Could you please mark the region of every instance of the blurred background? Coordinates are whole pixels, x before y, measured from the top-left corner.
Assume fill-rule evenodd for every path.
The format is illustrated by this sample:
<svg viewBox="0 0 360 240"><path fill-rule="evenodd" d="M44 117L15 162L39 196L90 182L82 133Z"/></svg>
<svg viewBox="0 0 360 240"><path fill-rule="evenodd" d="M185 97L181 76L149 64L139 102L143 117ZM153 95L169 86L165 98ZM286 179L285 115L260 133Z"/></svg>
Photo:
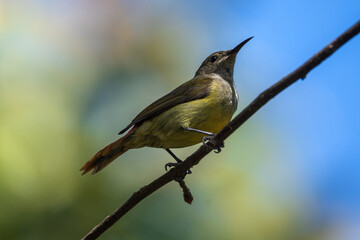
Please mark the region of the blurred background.
<svg viewBox="0 0 360 240"><path fill-rule="evenodd" d="M248 1L150 1L103 0L57 1L36 0L29 1L0 1L0 239L79 239L126 200L133 192L164 173L164 164L172 160L165 150L146 148L127 152L99 174L80 176L79 168L100 149L118 138L117 133L129 123L135 115L150 103L192 77L203 60L212 52L231 49L244 39L255 36L239 53L235 69L235 78L240 98L238 112L266 88L292 71L357 21L360 15L360 1L286 1L282 0ZM100 239L268 239L351 240L360 239L360 130L359 126L360 118L360 36L357 36L309 74L305 80L296 83L271 101L228 139L223 153L208 155L186 180L195 198L191 206L184 203L178 183L170 183L145 200L103 235ZM187 158L197 147L173 150L181 158Z"/></svg>

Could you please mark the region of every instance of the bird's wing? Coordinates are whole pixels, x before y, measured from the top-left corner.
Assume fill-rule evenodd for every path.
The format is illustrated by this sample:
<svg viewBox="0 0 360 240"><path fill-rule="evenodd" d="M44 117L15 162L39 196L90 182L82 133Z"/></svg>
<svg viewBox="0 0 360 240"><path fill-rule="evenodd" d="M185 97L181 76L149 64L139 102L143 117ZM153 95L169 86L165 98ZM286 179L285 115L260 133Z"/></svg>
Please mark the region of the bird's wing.
<svg viewBox="0 0 360 240"><path fill-rule="evenodd" d="M147 107L136 116L129 125L119 132L119 135L127 131L131 127L135 125L139 125L146 120L150 119L164 112L177 105L195 100L204 98L209 95L210 91L210 84L214 79L207 77L196 77L191 80L181 85L166 95L157 100Z"/></svg>

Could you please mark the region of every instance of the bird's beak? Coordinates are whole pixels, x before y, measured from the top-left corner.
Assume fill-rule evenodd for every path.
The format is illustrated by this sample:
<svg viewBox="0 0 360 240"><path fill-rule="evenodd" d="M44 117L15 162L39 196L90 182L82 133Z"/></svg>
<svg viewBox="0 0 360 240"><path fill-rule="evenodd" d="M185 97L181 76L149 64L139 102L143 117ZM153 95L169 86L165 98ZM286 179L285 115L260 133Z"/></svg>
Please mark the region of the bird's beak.
<svg viewBox="0 0 360 240"><path fill-rule="evenodd" d="M236 55L245 44L253 38L253 36L243 41L234 48L233 49L229 51L227 55L232 55L232 54Z"/></svg>

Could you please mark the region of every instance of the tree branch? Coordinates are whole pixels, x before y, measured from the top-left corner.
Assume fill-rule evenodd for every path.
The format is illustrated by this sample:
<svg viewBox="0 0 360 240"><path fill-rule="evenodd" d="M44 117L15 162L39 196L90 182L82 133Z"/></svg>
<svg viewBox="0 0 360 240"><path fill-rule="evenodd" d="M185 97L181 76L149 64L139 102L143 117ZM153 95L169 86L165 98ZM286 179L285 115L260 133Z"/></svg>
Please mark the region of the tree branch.
<svg viewBox="0 0 360 240"><path fill-rule="evenodd" d="M293 83L300 79L304 79L309 72L327 58L339 48L360 32L360 20L327 46L317 53L297 69L273 85L263 92L254 100L239 114L217 134L211 139L209 143L215 146L219 145L263 106L274 97ZM143 187L132 195L123 205L110 215L106 217L103 221L92 229L82 240L90 240L95 239L108 229L117 221L140 202L148 196L171 181L176 180L184 176L187 170L198 164L202 158L204 158L212 150L203 144L202 146L184 161L151 183ZM178 183L182 186L185 195L185 193L188 189L183 181ZM191 195L190 191L187 192Z"/></svg>

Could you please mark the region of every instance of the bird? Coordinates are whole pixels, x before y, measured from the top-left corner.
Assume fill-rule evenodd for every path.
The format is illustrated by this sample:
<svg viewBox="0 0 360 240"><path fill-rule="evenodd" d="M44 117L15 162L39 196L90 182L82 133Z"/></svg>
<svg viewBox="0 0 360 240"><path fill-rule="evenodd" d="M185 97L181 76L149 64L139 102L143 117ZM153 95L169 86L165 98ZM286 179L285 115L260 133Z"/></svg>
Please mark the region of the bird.
<svg viewBox="0 0 360 240"><path fill-rule="evenodd" d="M208 56L202 63L191 80L184 83L169 93L155 101L138 114L119 134L123 134L127 132L123 137L108 145L95 154L90 160L85 163L81 169L83 175L92 170L92 174L99 172L122 154L131 149L146 147L163 148L176 160L176 163L169 163L165 165L166 169L182 162L169 148L182 148L194 145L202 142L205 144L211 137L222 129L225 125L229 123L238 106L238 94L234 82L233 76L236 57L241 48L254 37L250 37L243 41L231 50L215 52ZM218 153L222 146L216 146Z"/></svg>

